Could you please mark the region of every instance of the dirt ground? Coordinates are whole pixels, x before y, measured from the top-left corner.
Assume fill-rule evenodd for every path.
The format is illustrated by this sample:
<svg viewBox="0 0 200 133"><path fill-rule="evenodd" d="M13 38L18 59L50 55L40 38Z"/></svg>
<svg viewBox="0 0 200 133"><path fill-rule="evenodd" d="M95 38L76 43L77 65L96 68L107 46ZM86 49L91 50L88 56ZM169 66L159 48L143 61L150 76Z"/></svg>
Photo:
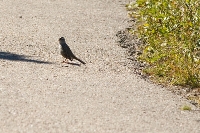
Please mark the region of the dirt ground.
<svg viewBox="0 0 200 133"><path fill-rule="evenodd" d="M157 132L162 133L200 133L200 111L183 98L170 92L165 88L148 82L134 74L131 69L126 66L131 64L125 53L125 50L117 45L117 37L115 36L117 32L127 27L127 14L124 6L128 1L124 0L36 0L1 0L0 3L1 26L0 31L0 121L0 132L5 133L21 133L25 132L34 133L66 133L78 132L85 133L132 133L136 132L153 133ZM71 64L65 64L61 63L63 59L60 53L58 40L61 36L65 37L68 44L71 48L75 55L85 61L86 65L79 65L79 62L75 61ZM192 111L182 111L180 108L185 105L192 107Z"/></svg>

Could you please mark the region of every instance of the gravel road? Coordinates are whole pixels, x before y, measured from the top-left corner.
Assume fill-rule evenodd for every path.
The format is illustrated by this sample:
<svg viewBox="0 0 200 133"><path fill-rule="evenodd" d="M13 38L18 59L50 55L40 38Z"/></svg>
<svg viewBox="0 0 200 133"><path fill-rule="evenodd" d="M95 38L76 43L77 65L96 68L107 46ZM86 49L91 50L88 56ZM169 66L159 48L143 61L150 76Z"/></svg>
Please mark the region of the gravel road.
<svg viewBox="0 0 200 133"><path fill-rule="evenodd" d="M7 133L88 133L174 133L200 133L200 111L189 103L184 99L168 91L164 88L148 82L140 78L131 71L126 65L131 62L126 57L125 50L118 46L116 40L117 40L116 33L128 26L127 21L127 14L123 5L129 0L24 0L0 0L0 63L0 133ZM62 64L63 57L60 54L58 40L61 36L65 37L67 42L76 56L86 62L86 65L79 66L77 61L73 61L73 64ZM179 108L184 105L188 105L192 107L192 111L183 111Z"/></svg>

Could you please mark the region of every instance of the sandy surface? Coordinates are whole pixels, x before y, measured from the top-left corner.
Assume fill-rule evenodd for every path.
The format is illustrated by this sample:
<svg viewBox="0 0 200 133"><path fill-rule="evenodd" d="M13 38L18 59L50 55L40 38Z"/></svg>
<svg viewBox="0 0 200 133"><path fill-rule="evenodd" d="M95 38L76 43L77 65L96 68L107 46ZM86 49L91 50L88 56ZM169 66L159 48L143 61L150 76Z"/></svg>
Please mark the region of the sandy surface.
<svg viewBox="0 0 200 133"><path fill-rule="evenodd" d="M125 9L123 6L126 2L122 0L26 0L1 0L0 3L0 65L0 133L17 133L21 132L38 133L64 133L79 132L92 133L96 132L101 133L131 133L138 132L153 133L157 132L161 133L200 133L200 111L191 105L184 99L174 94L159 86L149 83L133 74L127 66L129 61L125 55L125 50L117 46L115 34L127 26L126 20L127 18ZM77 56L88 64L80 66L67 64L61 64L62 58L59 52L58 38L62 36L65 37L69 45ZM183 111L179 108L184 105L188 105L192 107L193 111ZM75 61L72 63L79 63Z"/></svg>

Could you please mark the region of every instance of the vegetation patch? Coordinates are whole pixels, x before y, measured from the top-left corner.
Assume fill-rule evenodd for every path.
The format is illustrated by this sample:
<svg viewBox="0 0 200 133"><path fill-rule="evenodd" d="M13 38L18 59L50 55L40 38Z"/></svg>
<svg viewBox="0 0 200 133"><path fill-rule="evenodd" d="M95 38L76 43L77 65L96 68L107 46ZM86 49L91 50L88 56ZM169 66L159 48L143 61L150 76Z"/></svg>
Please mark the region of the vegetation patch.
<svg viewBox="0 0 200 133"><path fill-rule="evenodd" d="M191 111L191 107L186 105L185 105L183 106L182 106L181 110L186 110Z"/></svg>
<svg viewBox="0 0 200 133"><path fill-rule="evenodd" d="M130 17L132 21L132 26L127 30L132 34L140 39L140 43L139 48L142 52L138 57L139 60L145 63L147 67L142 71L160 82L169 84L176 85L186 86L192 89L199 88L200 86L200 1L192 0L181 0L177 1L171 0L136 0L136 2L132 2L126 5L127 10ZM198 99L200 97L198 94ZM196 92L199 94L200 92Z"/></svg>

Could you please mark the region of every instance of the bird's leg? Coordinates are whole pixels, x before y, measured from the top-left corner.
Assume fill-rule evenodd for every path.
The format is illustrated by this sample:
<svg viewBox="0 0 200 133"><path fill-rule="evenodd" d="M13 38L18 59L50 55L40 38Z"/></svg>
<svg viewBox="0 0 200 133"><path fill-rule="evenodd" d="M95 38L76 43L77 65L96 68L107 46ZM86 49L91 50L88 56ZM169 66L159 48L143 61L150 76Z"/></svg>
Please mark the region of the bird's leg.
<svg viewBox="0 0 200 133"><path fill-rule="evenodd" d="M67 59L65 57L64 60L60 63L68 63Z"/></svg>

